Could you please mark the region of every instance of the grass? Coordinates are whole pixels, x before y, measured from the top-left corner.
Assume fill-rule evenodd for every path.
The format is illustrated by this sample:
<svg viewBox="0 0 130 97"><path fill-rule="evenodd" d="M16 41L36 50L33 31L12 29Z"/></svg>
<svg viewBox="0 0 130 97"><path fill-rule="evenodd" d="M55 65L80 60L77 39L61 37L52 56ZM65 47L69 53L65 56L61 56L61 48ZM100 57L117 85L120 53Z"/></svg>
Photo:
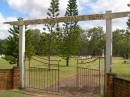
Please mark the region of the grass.
<svg viewBox="0 0 130 97"><path fill-rule="evenodd" d="M112 69L113 73L115 73L119 75L121 77L125 78L130 79L130 64L124 64L124 59L119 57L113 57ZM60 63L60 74L62 74L61 77L64 78L75 74L76 72L75 67L76 69L77 60L75 58L71 58L70 62L70 66L68 67L65 66L65 60L62 58L57 56L53 56L52 58L51 56L51 59L56 60L61 60ZM0 59L0 69L8 69L13 67L15 65L10 64L5 60L1 58ZM43 67L46 66L41 63L37 61L32 60L31 63L31 67L40 66L38 67ZM99 66L97 65L99 61L98 60L92 63L88 64L85 65L85 66L90 68L91 67L96 68ZM28 67L28 61L26 61L26 67ZM104 64L103 60L102 59L101 64ZM56 64L56 62L53 62L53 64ZM36 57L34 57L37 59L40 59ZM43 61L42 59L39 60Z"/></svg>
<svg viewBox="0 0 130 97"><path fill-rule="evenodd" d="M24 97L24 93L23 95L20 91L16 92L9 91L5 91L1 93L0 92L0 97Z"/></svg>
<svg viewBox="0 0 130 97"><path fill-rule="evenodd" d="M72 75L76 74L77 60L77 59L73 57L72 59L71 57L69 64L70 62L70 66L68 67L66 67L66 62L63 58L56 56L52 56L51 59L54 60L61 60L59 64L60 64L60 79L62 79L66 77L72 76ZM97 69L98 68L99 60L96 61L92 63L82 64L79 65L79 66L91 68L93 68ZM35 60L31 60L31 66L29 67L37 67L44 68L48 66L49 65L46 65L40 62ZM32 57L43 62L44 61L45 63L47 62L43 60L44 59L40 59L37 57ZM28 61L26 61L26 65L27 69L29 66L28 65ZM104 64L103 59L101 60L101 64ZM58 63L53 61L53 63L51 62L52 64L56 64ZM45 57L44 57L42 58L47 58ZM53 66L52 67L53 69Z"/></svg>
<svg viewBox="0 0 130 97"><path fill-rule="evenodd" d="M0 69L9 69L13 67L13 65L9 64L9 62L2 58L0 58Z"/></svg>
<svg viewBox="0 0 130 97"><path fill-rule="evenodd" d="M124 78L130 80L130 64L124 64L124 59L119 57L114 57L113 60L113 68L112 66L113 70L113 73L116 73L119 77Z"/></svg>

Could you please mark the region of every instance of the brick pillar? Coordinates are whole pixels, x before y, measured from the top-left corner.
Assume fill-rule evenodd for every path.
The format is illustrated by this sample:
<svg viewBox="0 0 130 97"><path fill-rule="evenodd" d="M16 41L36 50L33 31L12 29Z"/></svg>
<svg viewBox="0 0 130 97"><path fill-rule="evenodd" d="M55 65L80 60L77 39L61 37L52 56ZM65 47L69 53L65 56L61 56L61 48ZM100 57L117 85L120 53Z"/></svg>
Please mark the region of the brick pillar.
<svg viewBox="0 0 130 97"><path fill-rule="evenodd" d="M20 88L20 71L18 67L14 67L13 70L13 89L17 89Z"/></svg>
<svg viewBox="0 0 130 97"><path fill-rule="evenodd" d="M106 80L107 78L106 83L106 90L107 88L106 93L106 97L113 97L113 91L114 93L113 88L113 78L117 75L110 73L109 72L106 76Z"/></svg>

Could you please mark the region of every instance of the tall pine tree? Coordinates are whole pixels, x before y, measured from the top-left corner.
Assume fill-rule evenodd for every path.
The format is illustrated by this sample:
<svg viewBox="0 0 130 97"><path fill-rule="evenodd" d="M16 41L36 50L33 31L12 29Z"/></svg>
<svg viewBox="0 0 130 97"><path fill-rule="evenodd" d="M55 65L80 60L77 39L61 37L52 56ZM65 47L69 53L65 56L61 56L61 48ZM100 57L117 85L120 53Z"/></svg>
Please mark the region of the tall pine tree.
<svg viewBox="0 0 130 97"><path fill-rule="evenodd" d="M78 11L77 0L69 0L68 3L66 11L65 16L77 16L78 15ZM66 26L68 27L77 26L77 22L66 22L65 25Z"/></svg>
<svg viewBox="0 0 130 97"><path fill-rule="evenodd" d="M18 37L19 35L19 27L17 26L12 26L14 27L10 28L8 32L10 33L10 34L5 44L4 45L5 58L8 62L9 60L9 63L13 64L17 64L18 67L19 56L18 53L19 48L18 50L19 41L18 43L19 39Z"/></svg>
<svg viewBox="0 0 130 97"><path fill-rule="evenodd" d="M59 24L58 23L56 24L47 24L45 25L50 33L49 34L48 39L49 37L48 44L48 68L50 68L50 56L52 55L53 51L53 50L55 47L55 34L56 36L59 30ZM52 0L50 4L50 5L49 9L48 7L47 18L55 18L59 16L59 0Z"/></svg>
<svg viewBox="0 0 130 97"><path fill-rule="evenodd" d="M80 30L81 30L78 26L76 21L74 22L65 22L64 25L64 35L62 52L64 57L65 57L66 61L66 66L70 66L69 65L70 56L76 54L79 46L78 44L80 35ZM65 16L77 16L78 14L78 10L77 1L75 0L69 0L68 3L66 11Z"/></svg>

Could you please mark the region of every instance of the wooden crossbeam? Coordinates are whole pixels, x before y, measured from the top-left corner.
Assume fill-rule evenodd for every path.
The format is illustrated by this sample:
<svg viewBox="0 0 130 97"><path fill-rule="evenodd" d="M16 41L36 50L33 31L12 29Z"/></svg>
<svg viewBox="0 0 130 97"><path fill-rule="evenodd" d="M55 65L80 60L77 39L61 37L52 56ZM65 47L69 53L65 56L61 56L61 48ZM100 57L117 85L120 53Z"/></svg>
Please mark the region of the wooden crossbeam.
<svg viewBox="0 0 130 97"><path fill-rule="evenodd" d="M37 24L52 24L62 22L66 22L79 21L94 20L99 20L104 19L104 15L102 14L97 14L93 15L89 15L77 16L71 16L63 17L53 18L41 19L29 20L17 21L9 22L5 22L5 24L18 25L22 25Z"/></svg>
<svg viewBox="0 0 130 97"><path fill-rule="evenodd" d="M17 25L26 25L41 24L51 24L63 22L67 22L78 21L82 21L97 20L103 20L107 18L112 18L113 19L118 18L125 17L129 16L127 15L130 14L130 11L126 12L122 12L112 13L108 15L106 14L95 14L89 15L75 16L60 17L54 18L40 19L30 20L16 21L8 22L4 22L4 24Z"/></svg>
<svg viewBox="0 0 130 97"><path fill-rule="evenodd" d="M128 12L122 12L112 13L112 19L120 18L125 17L127 17L130 13L130 11L126 11Z"/></svg>

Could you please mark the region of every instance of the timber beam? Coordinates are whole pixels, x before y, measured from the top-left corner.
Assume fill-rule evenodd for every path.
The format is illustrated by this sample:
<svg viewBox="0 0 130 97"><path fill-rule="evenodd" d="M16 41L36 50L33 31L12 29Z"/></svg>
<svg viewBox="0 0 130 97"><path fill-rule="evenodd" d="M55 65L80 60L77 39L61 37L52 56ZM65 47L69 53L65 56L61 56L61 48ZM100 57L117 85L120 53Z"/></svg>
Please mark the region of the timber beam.
<svg viewBox="0 0 130 97"><path fill-rule="evenodd" d="M53 24L63 22L72 22L76 21L74 22L78 21L82 21L97 20L104 20L108 18L114 19L123 17L127 17L128 15L129 13L130 15L130 11L126 11L128 12L120 12L112 13L108 15L106 13L104 14L96 14L88 15L74 16L61 17L53 18L40 19L30 20L16 21L8 22L4 22L4 24L17 25L27 25L42 24Z"/></svg>

